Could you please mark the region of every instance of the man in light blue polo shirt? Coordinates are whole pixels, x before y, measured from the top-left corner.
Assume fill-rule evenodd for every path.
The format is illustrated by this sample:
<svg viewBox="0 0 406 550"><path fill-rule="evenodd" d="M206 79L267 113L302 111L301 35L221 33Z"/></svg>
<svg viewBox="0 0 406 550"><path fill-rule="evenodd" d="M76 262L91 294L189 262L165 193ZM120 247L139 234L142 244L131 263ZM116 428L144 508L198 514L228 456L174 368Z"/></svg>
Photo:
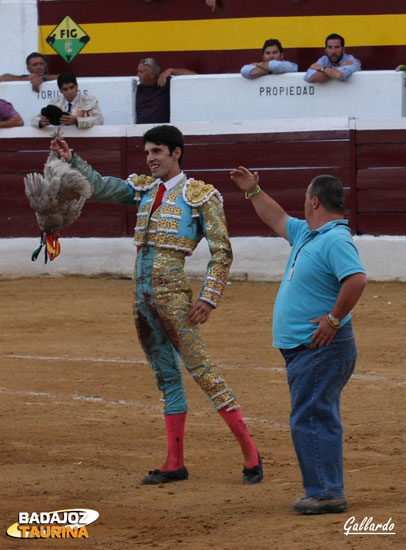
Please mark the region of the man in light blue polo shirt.
<svg viewBox="0 0 406 550"><path fill-rule="evenodd" d="M288 240L292 249L274 307L273 344L280 349L285 359L291 398L290 422L292 437L301 470L306 495L296 500L293 506L299 513L312 514L341 512L347 509L343 480L342 427L340 412L340 396L354 369L357 352L352 329L351 311L359 299L366 284L366 276L344 215L344 192L341 180L325 174L314 178L305 192L305 221L290 217L277 202L260 189L258 173L240 167L231 173L231 178L246 194L246 198L251 200L259 217L280 236Z"/></svg>
<svg viewBox="0 0 406 550"><path fill-rule="evenodd" d="M314 319L332 311L343 280L350 275L364 270L360 262L357 250L353 242L347 220L340 219L330 221L318 229L310 230L306 221L288 217L286 225L287 238L292 247L292 250L274 307L274 346L283 349L290 349L303 344L311 344L315 326ZM349 311L341 320L341 327L352 317Z"/></svg>

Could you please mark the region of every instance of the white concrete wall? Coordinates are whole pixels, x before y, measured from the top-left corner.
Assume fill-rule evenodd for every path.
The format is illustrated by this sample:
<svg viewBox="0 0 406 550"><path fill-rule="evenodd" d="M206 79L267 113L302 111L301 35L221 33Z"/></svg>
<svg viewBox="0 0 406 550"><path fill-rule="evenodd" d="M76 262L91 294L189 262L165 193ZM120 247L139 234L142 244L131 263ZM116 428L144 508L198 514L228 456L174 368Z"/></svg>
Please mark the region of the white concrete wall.
<svg viewBox="0 0 406 550"><path fill-rule="evenodd" d="M109 125L120 125L133 124L135 120L136 79L132 77L95 77L91 78L78 78L79 91L97 97L105 119L104 124ZM26 126L30 126L32 117L40 113L42 107L48 105L51 99L58 97L59 93L56 81L49 81L42 84L39 92L33 92L30 82L0 82L0 98L10 101L22 117Z"/></svg>
<svg viewBox="0 0 406 550"><path fill-rule="evenodd" d="M171 122L176 123L204 122L208 123L225 121L237 123L244 121L266 121L283 119L288 126L297 125L298 121L314 118L338 119L343 118L369 119L378 118L400 118L406 114L406 73L391 71L363 71L352 76L350 81L345 83L334 81L323 84L308 85L303 79L303 73L293 73L281 75L271 75L251 81L245 79L239 75L197 75L173 77L171 84ZM105 124L135 124L135 105L137 77L80 77L78 81L81 92L95 95L98 99L105 117ZM58 95L56 80L42 84L40 93L33 92L29 82L0 82L0 97L11 101L28 126L33 116L54 97Z"/></svg>
<svg viewBox="0 0 406 550"><path fill-rule="evenodd" d="M44 250L35 262L31 262L31 254L39 244L39 238L0 239L0 278L14 278L44 276L82 275L87 276L103 276L132 278L136 252L131 238L65 238L61 237L61 255L50 263L44 265ZM250 237L236 237L231 239L234 255L234 260L231 270L231 280L270 281L281 281L290 251L290 247L284 239L278 238ZM370 280L385 281L396 280L406 282L406 237L391 237L355 236L354 240ZM198 246L192 257L186 258L186 271L192 278L202 278L205 272L209 255L207 244L204 240Z"/></svg>
<svg viewBox="0 0 406 550"><path fill-rule="evenodd" d="M22 74L26 74L26 66L25 62L27 55L33 51L38 51L37 0L0 0L0 19L1 23L0 44L1 57L0 60L0 73Z"/></svg>
<svg viewBox="0 0 406 550"><path fill-rule="evenodd" d="M344 117L328 118L288 119L280 119L256 121L248 121L205 123L183 122L175 125L186 135L218 135L254 133L259 134L277 132L301 132L345 130L356 127L356 121ZM85 130L81 130L73 126L65 126L62 133L66 137L119 137L133 137L142 136L154 124L134 124L132 125L108 125L98 126ZM51 126L39 130L29 126L6 129L0 129L0 137L14 138L33 137L40 137L47 133L51 134L55 131L55 127ZM400 119L406 129L406 119ZM393 119L396 124L397 119Z"/></svg>
<svg viewBox="0 0 406 550"><path fill-rule="evenodd" d="M0 239L0 278L11 278L46 275L57 276L74 274L92 276L132 277L136 251L131 238L65 238L61 238L62 254L54 261L44 266L42 253L36 262L31 262L31 254L39 244L40 229L37 238ZM315 131L352 128L357 129L406 129L406 119L351 120L339 118L228 122L208 123L195 123L185 122L178 125L185 135L209 135L243 133ZM235 256L230 277L235 280L256 280L279 281L282 277L290 249L288 243L281 238L238 237L231 239ZM370 280L382 281L395 280L406 281L406 236L356 236L354 239ZM134 125L130 126L105 126L95 127L86 131L86 137L125 136L141 136L151 125ZM191 258L186 259L187 272L192 276L202 277L207 264L208 252L206 243L202 241ZM39 136L52 129L37 130L33 128L0 129L0 135L14 138ZM67 127L64 131L65 137L84 135L80 129Z"/></svg>
<svg viewBox="0 0 406 550"><path fill-rule="evenodd" d="M270 75L249 81L238 74L182 76L173 79L171 83L171 122L198 121L227 121L272 119L276 118L337 117L342 116L360 118L401 117L406 114L406 104L405 73L392 71L364 71L353 74L348 82L331 81L323 84L307 84L303 79L305 73L288 73L280 75Z"/></svg>

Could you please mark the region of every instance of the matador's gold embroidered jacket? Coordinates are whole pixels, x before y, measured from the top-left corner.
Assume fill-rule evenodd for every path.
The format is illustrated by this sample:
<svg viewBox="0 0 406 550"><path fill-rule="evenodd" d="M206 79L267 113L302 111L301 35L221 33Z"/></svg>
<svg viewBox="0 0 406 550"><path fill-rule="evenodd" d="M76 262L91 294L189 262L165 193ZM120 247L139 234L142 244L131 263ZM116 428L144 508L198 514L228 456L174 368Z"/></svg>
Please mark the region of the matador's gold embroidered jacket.
<svg viewBox="0 0 406 550"><path fill-rule="evenodd" d="M227 281L230 266L232 262L232 252L227 230L221 195L213 186L197 180L182 178L170 192L162 205L150 216L159 185L156 179L148 176L131 174L126 181L119 178L102 176L77 154L73 154L72 167L78 170L92 183L94 191L91 198L101 201L124 205L138 205L137 221L135 229L135 245L140 246L148 245L181 251L190 256L202 238L206 238L209 246L211 257L207 267L204 283L199 298L216 308Z"/></svg>

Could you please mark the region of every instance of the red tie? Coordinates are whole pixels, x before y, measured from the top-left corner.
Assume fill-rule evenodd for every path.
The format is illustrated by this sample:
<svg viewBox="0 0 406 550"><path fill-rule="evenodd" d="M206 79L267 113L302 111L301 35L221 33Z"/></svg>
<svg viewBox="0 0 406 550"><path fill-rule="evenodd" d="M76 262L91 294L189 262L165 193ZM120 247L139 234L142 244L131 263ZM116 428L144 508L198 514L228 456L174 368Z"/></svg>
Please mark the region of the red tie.
<svg viewBox="0 0 406 550"><path fill-rule="evenodd" d="M162 181L159 185L158 189L153 206L151 211L151 215L154 213L157 208L161 205L164 193L166 189L165 185ZM137 252L139 252L142 247L143 246L139 245L137 247Z"/></svg>
<svg viewBox="0 0 406 550"><path fill-rule="evenodd" d="M161 205L164 193L166 189L165 185L162 181L159 185L159 187L156 196L155 201L152 208L151 213L151 214L154 213L157 208Z"/></svg>

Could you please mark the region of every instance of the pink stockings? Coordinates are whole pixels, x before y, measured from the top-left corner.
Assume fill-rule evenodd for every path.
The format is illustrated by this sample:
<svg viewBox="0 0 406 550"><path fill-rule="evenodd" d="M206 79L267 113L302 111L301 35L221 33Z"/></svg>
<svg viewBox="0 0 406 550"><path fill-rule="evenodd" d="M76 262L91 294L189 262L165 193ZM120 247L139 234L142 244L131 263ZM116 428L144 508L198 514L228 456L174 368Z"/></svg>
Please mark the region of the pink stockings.
<svg viewBox="0 0 406 550"><path fill-rule="evenodd" d="M221 408L218 412L229 426L232 432L239 443L244 457L244 464L246 468L252 468L258 465L258 454L257 449L252 440L243 418L241 409L237 409L229 411Z"/></svg>
<svg viewBox="0 0 406 550"><path fill-rule="evenodd" d="M171 471L181 469L184 465L184 436L186 419L187 413L180 413L182 414L165 415L165 420L167 439L167 458L165 463L161 470L164 471Z"/></svg>
<svg viewBox="0 0 406 550"><path fill-rule="evenodd" d="M167 458L165 463L161 470L166 471L178 470L184 466L184 440L185 426L187 413L180 413L182 414L166 415L165 420L167 439ZM244 457L244 467L251 468L258 465L258 454L256 446L253 442L246 426L240 409L228 411L222 409L218 411L220 415L225 421L239 443Z"/></svg>

